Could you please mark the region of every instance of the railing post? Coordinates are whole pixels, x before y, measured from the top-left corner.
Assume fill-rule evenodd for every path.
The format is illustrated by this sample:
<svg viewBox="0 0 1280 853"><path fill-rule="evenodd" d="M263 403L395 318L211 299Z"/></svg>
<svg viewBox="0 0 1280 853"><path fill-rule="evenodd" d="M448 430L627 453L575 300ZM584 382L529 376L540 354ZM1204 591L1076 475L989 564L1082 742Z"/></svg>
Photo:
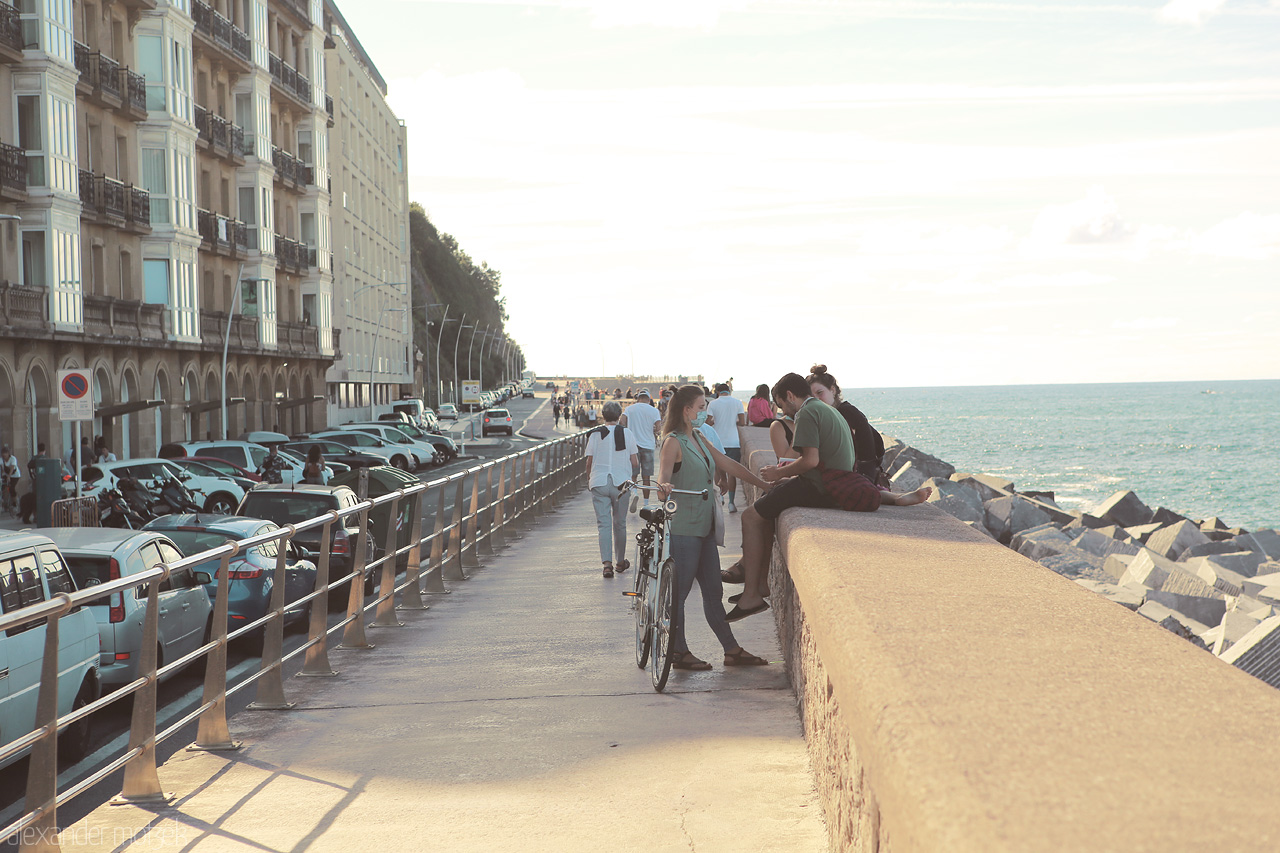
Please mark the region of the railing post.
<svg viewBox="0 0 1280 853"><path fill-rule="evenodd" d="M230 551L221 556L218 571L218 585L212 619L212 639L217 643L206 657L206 671L202 703L212 705L200 715L196 742L188 747L189 750L221 751L237 750L242 745L230 738L226 713L227 622L229 587L229 560L239 549L238 542L230 542Z"/></svg>
<svg viewBox="0 0 1280 853"><path fill-rule="evenodd" d="M515 538L521 538L524 527L522 522L523 508L523 494L525 460L522 454L518 454L513 460L512 469L512 492L510 498L510 507L511 511L508 519Z"/></svg>
<svg viewBox="0 0 1280 853"><path fill-rule="evenodd" d="M495 466L494 462L489 462L482 469L486 474L486 482L482 504L482 509L488 513L486 529L482 538L477 541L477 548L486 556L492 556L496 553L494 541L495 519L493 504L493 471Z"/></svg>
<svg viewBox="0 0 1280 853"><path fill-rule="evenodd" d="M298 675L308 677L332 677L338 674L331 666L327 656L327 631L328 591L330 568L330 555L332 544L332 527L339 517L336 510L331 510L329 514L331 518L323 525L321 538L315 592L324 592L311 600L308 646L303 667Z"/></svg>
<svg viewBox="0 0 1280 853"><path fill-rule="evenodd" d="M433 537L428 569L428 592L445 593L449 591L443 587L444 546L444 514L447 480L441 482L438 490ZM434 589L437 584L440 589Z"/></svg>
<svg viewBox="0 0 1280 853"><path fill-rule="evenodd" d="M469 568L477 568L481 566L478 555L479 525L479 494L480 468L472 469L472 484L471 497L468 515L468 534L466 543L463 553L463 565Z"/></svg>
<svg viewBox="0 0 1280 853"><path fill-rule="evenodd" d="M145 684L133 694L129 747L130 751L141 748L141 752L126 763L121 793L110 801L114 805L161 803L169 801L174 796L163 792L158 777L155 752L157 698L158 634L158 588L163 578L156 578L148 585L147 604L144 613L141 649L139 653L138 677L146 679Z"/></svg>
<svg viewBox="0 0 1280 853"><path fill-rule="evenodd" d="M451 524L449 554L442 571L447 570L446 576L452 580L467 580L462 555L464 544L463 507L465 476L459 476L456 483L454 505Z"/></svg>
<svg viewBox="0 0 1280 853"><path fill-rule="evenodd" d="M429 608L422 600L422 591L420 583L421 559L422 525L426 491L423 487L412 496L411 545L408 555L408 563L406 571L406 583L398 610L425 610Z"/></svg>
<svg viewBox="0 0 1280 853"><path fill-rule="evenodd" d="M377 606L375 619L370 627L404 627L403 623L396 618L394 599L395 577L397 558L395 554L398 548L399 508L403 490L398 490L395 497L389 505L389 511L385 549L378 595L380 600Z"/></svg>
<svg viewBox="0 0 1280 853"><path fill-rule="evenodd" d="M33 745L29 760L28 779L24 804L25 813L41 809L41 814L22 833L21 851L57 851L61 849L58 835L56 802L57 790L57 751L59 620L61 613L70 609L67 593L61 593L57 596L65 600L62 610L49 616L45 626L45 636L35 722L37 730L43 729L43 736Z"/></svg>
<svg viewBox="0 0 1280 853"><path fill-rule="evenodd" d="M353 547L353 563L350 582L347 615L349 620L344 631L343 639L337 648L347 650L358 649L367 650L375 647L368 642L365 635L363 606L364 592L364 572L370 547L370 536L368 526L368 517L369 511L367 507L360 512L360 529L356 543Z"/></svg>
<svg viewBox="0 0 1280 853"><path fill-rule="evenodd" d="M287 549L296 532L292 524L285 527L288 532L287 538L276 540L277 554L270 605L272 619L264 628L262 661L267 672L258 682L256 699L246 707L256 710L285 710L294 707L295 703L287 701L283 688L282 667L286 576L287 566Z"/></svg>
<svg viewBox="0 0 1280 853"><path fill-rule="evenodd" d="M547 462L547 447L535 447L531 455L533 459L534 481L533 498L534 502L534 518L545 515L548 511L546 504L548 467Z"/></svg>
<svg viewBox="0 0 1280 853"><path fill-rule="evenodd" d="M506 466L506 460L504 457L498 464L497 495L493 505L492 519L491 524L492 530L491 534L495 547L505 549L506 543L504 530L505 524Z"/></svg>

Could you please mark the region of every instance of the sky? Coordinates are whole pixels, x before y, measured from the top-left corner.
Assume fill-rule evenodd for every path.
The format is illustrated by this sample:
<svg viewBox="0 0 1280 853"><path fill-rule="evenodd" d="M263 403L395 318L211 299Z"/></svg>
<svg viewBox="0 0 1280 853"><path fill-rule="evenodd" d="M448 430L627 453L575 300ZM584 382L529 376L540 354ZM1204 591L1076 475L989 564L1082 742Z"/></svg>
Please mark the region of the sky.
<svg viewBox="0 0 1280 853"><path fill-rule="evenodd" d="M391 106L409 127L409 195L475 259L501 270L511 333L540 375L697 374L747 387L823 361L846 387L869 387L1280 378L1280 0L1159 0L1152 2L905 0L347 0L342 10L389 84Z"/></svg>

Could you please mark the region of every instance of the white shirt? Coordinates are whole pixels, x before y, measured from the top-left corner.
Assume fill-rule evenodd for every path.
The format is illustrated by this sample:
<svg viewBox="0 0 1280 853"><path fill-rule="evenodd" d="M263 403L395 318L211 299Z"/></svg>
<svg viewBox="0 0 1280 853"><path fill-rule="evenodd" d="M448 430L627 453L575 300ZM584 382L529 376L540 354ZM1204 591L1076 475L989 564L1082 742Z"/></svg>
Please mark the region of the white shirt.
<svg viewBox="0 0 1280 853"><path fill-rule="evenodd" d="M15 456L11 454L7 460L0 461L0 465L2 465L4 470L12 480L16 481L22 476Z"/></svg>
<svg viewBox="0 0 1280 853"><path fill-rule="evenodd" d="M738 427L738 416L746 413L740 401L730 395L725 395L716 398L708 404L707 411L714 420L713 426L726 448L740 448L740 441Z"/></svg>
<svg viewBox="0 0 1280 853"><path fill-rule="evenodd" d="M698 428L710 444L722 453L724 453L725 449L714 426L704 423L698 427Z"/></svg>
<svg viewBox="0 0 1280 853"><path fill-rule="evenodd" d="M656 444L653 427L663 417L655 406L643 403L634 403L625 409L626 427L634 436L638 448L650 450L655 450Z"/></svg>
<svg viewBox="0 0 1280 853"><path fill-rule="evenodd" d="M589 489L608 485L608 478L612 475L614 486L619 485L631 478L633 471L631 457L636 454L637 448L635 438L630 429L608 424L604 427L609 433L602 437L598 431L591 434L587 442L586 454L592 461ZM622 429L624 434L625 449L621 451L615 450L614 429Z"/></svg>

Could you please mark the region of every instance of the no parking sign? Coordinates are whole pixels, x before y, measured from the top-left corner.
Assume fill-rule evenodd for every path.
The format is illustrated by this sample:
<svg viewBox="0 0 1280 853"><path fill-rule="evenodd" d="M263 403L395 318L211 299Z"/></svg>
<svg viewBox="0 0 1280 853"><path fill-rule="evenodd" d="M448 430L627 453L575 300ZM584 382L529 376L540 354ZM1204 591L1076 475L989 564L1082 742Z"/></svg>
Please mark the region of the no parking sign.
<svg viewBox="0 0 1280 853"><path fill-rule="evenodd" d="M58 371L59 418L64 421L79 421L92 420L94 416L89 370L84 369L71 369Z"/></svg>

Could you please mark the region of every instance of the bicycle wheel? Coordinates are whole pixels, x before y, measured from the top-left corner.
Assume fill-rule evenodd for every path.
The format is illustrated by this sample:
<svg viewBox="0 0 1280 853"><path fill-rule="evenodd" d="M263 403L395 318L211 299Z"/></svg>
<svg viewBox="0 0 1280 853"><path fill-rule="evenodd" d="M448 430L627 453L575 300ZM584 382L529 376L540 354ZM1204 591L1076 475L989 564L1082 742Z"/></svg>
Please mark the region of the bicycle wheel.
<svg viewBox="0 0 1280 853"><path fill-rule="evenodd" d="M661 693L666 685L671 667L671 639L675 611L674 604L675 571L673 561L669 558L661 568L655 602L652 633L653 638L650 665L651 680L656 691Z"/></svg>
<svg viewBox="0 0 1280 853"><path fill-rule="evenodd" d="M650 628L648 591L649 579L648 568L643 561L637 559L637 569L635 573L635 583L634 596L632 600L635 611L636 633L636 659L638 668L644 669L648 660L652 638Z"/></svg>

